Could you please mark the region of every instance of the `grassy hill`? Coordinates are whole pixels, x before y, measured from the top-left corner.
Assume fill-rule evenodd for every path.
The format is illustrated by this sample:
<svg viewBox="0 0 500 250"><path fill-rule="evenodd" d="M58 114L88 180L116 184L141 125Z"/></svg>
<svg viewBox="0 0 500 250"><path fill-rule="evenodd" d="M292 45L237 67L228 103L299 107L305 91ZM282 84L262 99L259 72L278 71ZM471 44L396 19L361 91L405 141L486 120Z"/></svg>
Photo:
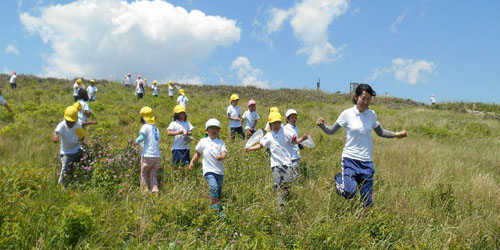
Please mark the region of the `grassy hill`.
<svg viewBox="0 0 500 250"><path fill-rule="evenodd" d="M257 127L264 128L269 106L278 106L283 114L290 107L299 112L298 127L313 136L317 148L303 150L301 165L305 175L292 187L292 198L286 207L280 208L273 193L269 158L261 151L245 153L243 140L230 141L228 127L223 125L221 136L228 148L228 156L224 163L225 172L222 202L226 216L221 220L208 206L209 191L199 165L192 171L170 166L172 137L168 137L166 128L172 120L174 100L169 100L166 87L162 86L159 98L153 99L149 90L139 102L131 91L118 83L99 81L97 101L90 105L99 124L88 128L85 165L75 171L77 177L66 191L56 184L60 163L57 155L60 145L51 142L51 134L58 122L62 121L64 108L72 103L72 81L19 75L17 90L11 91L6 75L0 75L3 95L15 112L9 113L3 108L0 123L0 249L119 248L251 248L255 249L280 248L328 249L337 248L459 248L498 249L500 244L500 134L499 107L495 105L458 103L440 104L433 108L420 103L394 98L376 97L372 106L385 129L394 130L407 129L409 137L399 140L374 137L374 162L375 166L374 209L361 209L358 198L346 200L336 195L333 180L334 174L340 170L341 154L345 141L345 129L332 136L322 133L314 123L321 115L331 125L343 110L352 106L349 95L335 95L317 91L284 89L276 90L223 86L183 86L189 99L188 120L193 124L195 141L191 143L191 152L199 139L204 136L204 122L213 116L226 125L225 113L230 94L239 93L241 110L246 110L246 103L251 97L257 101L257 110L261 117ZM139 190L139 158L137 149L131 142L140 130L139 109L146 104L153 108L161 135L162 161L159 176L161 190L159 194L144 193ZM471 108L490 113L488 116L464 112Z"/></svg>

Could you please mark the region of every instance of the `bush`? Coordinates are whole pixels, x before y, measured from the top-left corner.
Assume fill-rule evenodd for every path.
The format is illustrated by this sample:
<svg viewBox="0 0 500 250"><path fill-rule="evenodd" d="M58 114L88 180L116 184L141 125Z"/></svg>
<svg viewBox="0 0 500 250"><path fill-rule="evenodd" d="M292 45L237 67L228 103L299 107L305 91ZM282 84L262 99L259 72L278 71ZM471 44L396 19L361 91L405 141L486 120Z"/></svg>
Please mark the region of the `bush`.
<svg viewBox="0 0 500 250"><path fill-rule="evenodd" d="M61 223L59 228L61 237L65 245L75 246L84 238L90 233L93 227L92 212L91 208L76 204L72 203L65 208L61 216Z"/></svg>

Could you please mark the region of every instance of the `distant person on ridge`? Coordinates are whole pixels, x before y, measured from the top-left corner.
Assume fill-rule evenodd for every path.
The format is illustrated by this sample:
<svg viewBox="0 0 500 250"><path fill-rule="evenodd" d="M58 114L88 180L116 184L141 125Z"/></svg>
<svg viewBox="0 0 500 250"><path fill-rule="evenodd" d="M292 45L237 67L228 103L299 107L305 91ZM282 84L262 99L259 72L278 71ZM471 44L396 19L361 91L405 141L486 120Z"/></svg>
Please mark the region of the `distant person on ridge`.
<svg viewBox="0 0 500 250"><path fill-rule="evenodd" d="M341 113L336 122L331 126L326 126L323 116L318 118L317 124L326 134L333 134L342 127L346 128L347 134L346 142L342 154L342 172L336 174L334 179L337 193L348 199L353 198L356 194L358 185L360 186L361 202L364 207L369 207L373 206L372 196L373 188L373 178L375 173L372 156L372 149L373 143L371 133L371 129L375 130L376 134L381 137L388 138L403 138L407 136L407 132L403 130L399 132L393 132L384 130L380 124L374 111L369 108L372 97L377 95L368 84L360 84L356 89L352 100L355 106L345 110Z"/></svg>
<svg viewBox="0 0 500 250"><path fill-rule="evenodd" d="M229 125L231 136L231 140L235 141L234 140L237 133L241 135L244 140L245 138L245 134L243 133L243 129L241 123L241 117L240 117L242 113L240 108L237 106L239 101L239 96L236 94L232 94L230 97L230 104L227 108L227 117L230 121Z"/></svg>
<svg viewBox="0 0 500 250"><path fill-rule="evenodd" d="M87 88L87 90L89 102L94 102L96 97L96 92L98 91L96 85L95 87L96 82L93 78L91 81L90 79L90 84Z"/></svg>
<svg viewBox="0 0 500 250"><path fill-rule="evenodd" d="M430 98L431 104L433 106L434 106L436 102L435 101L435 97L433 93Z"/></svg>
<svg viewBox="0 0 500 250"><path fill-rule="evenodd" d="M224 175L223 162L227 155L227 150L225 144L219 137L221 124L217 119L212 118L206 122L205 126L208 137L202 138L195 147L196 152L190 163L189 168L191 170L198 159L203 153L202 166L202 172L208 184L210 192L210 207L216 209L220 216L223 216L222 208L220 204L222 193L223 179Z"/></svg>
<svg viewBox="0 0 500 250"><path fill-rule="evenodd" d="M157 86L157 82L155 79L153 82L152 89L153 89L152 93L153 97L158 97L159 89L158 84Z"/></svg>
<svg viewBox="0 0 500 250"><path fill-rule="evenodd" d="M58 181L66 189L67 181L66 176L72 177L73 164L79 162L82 157L82 150L79 143L88 133L82 128L82 124L78 120L78 109L74 106L68 106L64 112L64 120L58 124L53 133L53 142L56 143L61 142L60 152L61 164L62 165Z"/></svg>
<svg viewBox="0 0 500 250"><path fill-rule="evenodd" d="M147 106L140 109L141 123L143 124L135 141L137 144L144 143L144 148L141 157L141 169L140 186L143 191L151 190L151 192L158 192L157 173L160 163L161 156L159 144L160 136L159 130L155 124L155 117L151 108Z"/></svg>
<svg viewBox="0 0 500 250"><path fill-rule="evenodd" d="M0 116L1 114L1 106L5 106L9 112L12 112L12 110L5 100L2 95L2 89L0 89Z"/></svg>
<svg viewBox="0 0 500 250"><path fill-rule="evenodd" d="M9 81L12 89L18 88L17 87L17 82L16 84L17 75L15 71L12 71L11 76Z"/></svg>
<svg viewBox="0 0 500 250"><path fill-rule="evenodd" d="M128 88L132 87L131 86L131 78L130 80L131 76L131 73L127 73L129 74L125 75L125 86Z"/></svg>
<svg viewBox="0 0 500 250"><path fill-rule="evenodd" d="M188 120L187 122L187 116L185 107L181 105L177 105L174 109L174 115L173 117L174 121L170 123L167 129L169 136L175 136L172 145L172 164L175 165L179 164L184 165L189 165L190 161L190 148L189 144L193 137L191 137L193 128L194 128Z"/></svg>
<svg viewBox="0 0 500 250"><path fill-rule="evenodd" d="M173 83L174 82L170 81L168 83L168 90L170 99L173 99Z"/></svg>
<svg viewBox="0 0 500 250"><path fill-rule="evenodd" d="M77 100L78 102L78 96L79 90L84 88L82 79L77 79L73 85L73 91L74 89L73 95L75 103Z"/></svg>
<svg viewBox="0 0 500 250"><path fill-rule="evenodd" d="M142 99L144 94L144 83L142 79L141 80L141 75L138 75L137 78L136 83L136 87L135 91L137 95L138 99Z"/></svg>
<svg viewBox="0 0 500 250"><path fill-rule="evenodd" d="M187 104L189 100L185 94L185 93L184 89L180 89L179 91L179 95L177 99L177 104L180 105L184 106L187 110Z"/></svg>
<svg viewBox="0 0 500 250"><path fill-rule="evenodd" d="M256 102L254 99L250 99L248 103L248 110L243 113L242 119L245 120L245 130L247 138L250 138L256 131L256 127L257 123L260 118L260 117L256 111Z"/></svg>

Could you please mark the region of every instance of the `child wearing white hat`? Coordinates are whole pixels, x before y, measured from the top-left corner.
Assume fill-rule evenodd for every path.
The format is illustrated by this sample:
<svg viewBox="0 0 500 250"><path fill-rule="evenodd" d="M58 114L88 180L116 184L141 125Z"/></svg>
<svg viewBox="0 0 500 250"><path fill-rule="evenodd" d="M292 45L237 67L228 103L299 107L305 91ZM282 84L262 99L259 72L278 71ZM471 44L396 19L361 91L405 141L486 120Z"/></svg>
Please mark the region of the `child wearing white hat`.
<svg viewBox="0 0 500 250"><path fill-rule="evenodd" d="M203 175L207 181L210 189L210 206L218 211L220 215L224 215L221 208L220 202L222 191L223 179L224 173L222 161L227 157L227 150L223 141L218 137L220 133L220 122L216 119L212 118L207 121L205 125L208 136L201 139L195 148L196 152L190 163L189 169L191 170L199 157L203 154L202 167Z"/></svg>
<svg viewBox="0 0 500 250"><path fill-rule="evenodd" d="M289 109L286 113L287 124L284 127L285 138L288 144L287 150L288 149L291 156L292 164L292 173L295 180L300 174L299 165L300 155L300 151L299 144L304 140L308 139L308 135L303 133L303 136L299 138L299 130L296 125L297 119L297 112L293 109Z"/></svg>

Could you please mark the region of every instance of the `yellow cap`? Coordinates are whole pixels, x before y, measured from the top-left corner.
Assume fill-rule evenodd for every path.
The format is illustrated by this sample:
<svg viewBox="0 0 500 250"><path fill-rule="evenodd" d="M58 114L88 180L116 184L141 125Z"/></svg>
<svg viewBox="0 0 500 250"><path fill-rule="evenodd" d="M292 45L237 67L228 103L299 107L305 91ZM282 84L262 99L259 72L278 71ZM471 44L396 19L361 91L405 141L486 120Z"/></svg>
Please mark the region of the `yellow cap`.
<svg viewBox="0 0 500 250"><path fill-rule="evenodd" d="M81 139L87 135L87 131L82 128L77 128L75 131L75 132L79 139Z"/></svg>
<svg viewBox="0 0 500 250"><path fill-rule="evenodd" d="M69 106L65 109L64 114L64 119L70 122L76 122L78 119L78 111L76 107L74 106Z"/></svg>
<svg viewBox="0 0 500 250"><path fill-rule="evenodd" d="M271 113L274 112L278 112L279 114L279 108L277 107L271 107L269 112Z"/></svg>
<svg viewBox="0 0 500 250"><path fill-rule="evenodd" d="M169 81L168 84L170 86L174 83L171 81Z"/></svg>
<svg viewBox="0 0 500 250"><path fill-rule="evenodd" d="M80 85L84 83L83 82L82 79L78 79L77 78L76 83Z"/></svg>
<svg viewBox="0 0 500 250"><path fill-rule="evenodd" d="M270 123L279 122L277 121L281 122L282 120L281 114L277 112L271 112L269 115L268 119L269 123Z"/></svg>
<svg viewBox="0 0 500 250"><path fill-rule="evenodd" d="M91 81L90 79L90 83L95 83L96 82L93 78Z"/></svg>
<svg viewBox="0 0 500 250"><path fill-rule="evenodd" d="M147 80L148 79L144 78L144 82L147 82Z"/></svg>
<svg viewBox="0 0 500 250"><path fill-rule="evenodd" d="M156 79L155 81L154 79L153 84L156 85L157 83Z"/></svg>
<svg viewBox="0 0 500 250"><path fill-rule="evenodd" d="M176 105L174 109L174 114L179 114L177 113L185 112L185 107L182 105Z"/></svg>
<svg viewBox="0 0 500 250"><path fill-rule="evenodd" d="M141 107L140 113L141 117L148 123L151 124L155 124L155 116L153 115L153 111L150 107L146 106L142 108Z"/></svg>
<svg viewBox="0 0 500 250"><path fill-rule="evenodd" d="M77 101L78 102L76 102L71 106L75 107L79 112L82 108L82 107L81 103Z"/></svg>
<svg viewBox="0 0 500 250"><path fill-rule="evenodd" d="M185 95L185 93L183 89L180 89L179 92L180 94Z"/></svg>
<svg viewBox="0 0 500 250"><path fill-rule="evenodd" d="M230 97L231 102L232 101L237 100L239 100L239 96L236 94L232 94Z"/></svg>

